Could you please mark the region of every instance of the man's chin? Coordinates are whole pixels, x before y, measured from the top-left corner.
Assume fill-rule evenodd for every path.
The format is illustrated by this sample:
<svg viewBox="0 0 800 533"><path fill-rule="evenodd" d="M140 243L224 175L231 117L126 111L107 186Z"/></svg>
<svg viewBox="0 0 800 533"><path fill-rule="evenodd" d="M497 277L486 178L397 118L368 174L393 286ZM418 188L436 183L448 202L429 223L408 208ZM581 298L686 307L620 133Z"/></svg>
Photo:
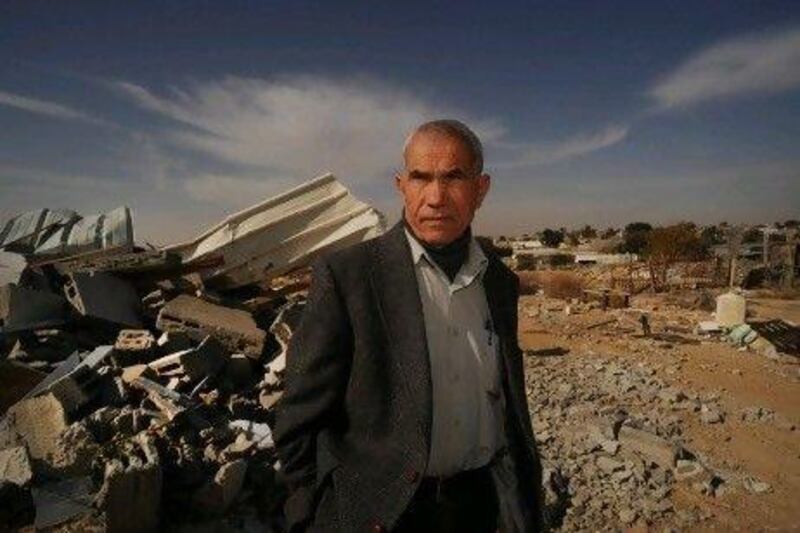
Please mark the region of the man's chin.
<svg viewBox="0 0 800 533"><path fill-rule="evenodd" d="M449 244L458 238L460 236L452 228L443 226L439 227L424 226L422 229L421 234L416 236L426 244L433 246L443 246Z"/></svg>

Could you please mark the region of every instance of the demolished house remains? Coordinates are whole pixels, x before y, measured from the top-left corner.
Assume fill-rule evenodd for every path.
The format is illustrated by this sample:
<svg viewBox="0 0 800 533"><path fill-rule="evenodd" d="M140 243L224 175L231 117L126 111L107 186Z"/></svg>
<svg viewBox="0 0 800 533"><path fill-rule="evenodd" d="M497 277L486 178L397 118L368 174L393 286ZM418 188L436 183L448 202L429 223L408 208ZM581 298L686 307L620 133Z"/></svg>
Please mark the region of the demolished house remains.
<svg viewBox="0 0 800 533"><path fill-rule="evenodd" d="M124 206L103 214L84 217L73 211L41 209L17 216L0 225L0 250L24 255L27 264L17 283L0 287L0 509L0 531L25 527L143 531L201 524L235 511L239 523L264 530L277 525L282 488L276 481L277 460L272 439L273 407L280 397L286 347L303 309L308 280L307 267L318 254L372 238L384 231L383 215L351 195L334 176L327 174L229 217L191 241L159 249L143 248L134 243L132 212Z"/></svg>

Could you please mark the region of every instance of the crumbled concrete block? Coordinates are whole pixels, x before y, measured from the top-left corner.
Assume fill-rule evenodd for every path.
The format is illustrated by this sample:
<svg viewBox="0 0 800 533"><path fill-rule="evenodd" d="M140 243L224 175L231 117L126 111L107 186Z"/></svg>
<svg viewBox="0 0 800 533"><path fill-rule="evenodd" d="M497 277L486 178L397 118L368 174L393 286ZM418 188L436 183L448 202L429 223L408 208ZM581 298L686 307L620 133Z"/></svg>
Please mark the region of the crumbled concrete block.
<svg viewBox="0 0 800 533"><path fill-rule="evenodd" d="M123 329L119 333L114 346L114 361L120 366L127 366L135 363L146 362L152 355L156 346L156 341L154 336L149 330L133 329Z"/></svg>
<svg viewBox="0 0 800 533"><path fill-rule="evenodd" d="M123 464L120 460L114 459L106 464L103 484L96 498L97 505L105 514L108 531L123 532L157 531L159 525L163 477L158 454L154 446L142 438L139 443L144 454L143 460L137 453L127 458L128 464Z"/></svg>
<svg viewBox="0 0 800 533"><path fill-rule="evenodd" d="M623 450L634 452L647 460L655 463L665 468L672 468L675 464L678 452L677 447L668 441L654 434L627 426L622 426L619 431L619 441Z"/></svg>
<svg viewBox="0 0 800 533"><path fill-rule="evenodd" d="M46 374L23 365L12 361L0 361L0 416L2 416L9 407L21 399L40 382L45 378Z"/></svg>
<svg viewBox="0 0 800 533"><path fill-rule="evenodd" d="M51 384L47 389L61 401L68 413L73 413L83 406L102 391L103 374L99 371L113 352L113 346L99 346L85 357L77 366L68 373Z"/></svg>
<svg viewBox="0 0 800 533"><path fill-rule="evenodd" d="M703 404L701 408L701 419L704 423L709 424L713 424L722 423L724 420L722 413L717 409L709 405Z"/></svg>
<svg viewBox="0 0 800 533"><path fill-rule="evenodd" d="M59 295L18 286L12 283L0 286L0 328L7 332L16 332L63 324L66 320L67 303L65 299Z"/></svg>
<svg viewBox="0 0 800 533"><path fill-rule="evenodd" d="M193 343L187 333L180 331L163 332L157 341L158 350L163 354L169 354L189 349L193 347Z"/></svg>
<svg viewBox="0 0 800 533"><path fill-rule="evenodd" d="M23 446L19 446L0 451L0 482L10 482L22 486L26 485L33 479L33 472L27 449Z"/></svg>
<svg viewBox="0 0 800 533"><path fill-rule="evenodd" d="M247 461L240 459L222 465L217 472L213 480L201 488L195 495L195 499L209 514L218 515L224 514L235 501L242 489L247 471Z"/></svg>
<svg viewBox="0 0 800 533"><path fill-rule="evenodd" d="M72 306L82 315L112 323L137 328L141 327L141 321L139 317L140 300L132 284L122 279L105 272L88 273L78 272L69 275L64 287L65 295ZM108 297L113 294L113 298Z"/></svg>
<svg viewBox="0 0 800 533"><path fill-rule="evenodd" d="M624 469L624 463L606 456L599 456L596 460L596 464L600 469L609 474Z"/></svg>
<svg viewBox="0 0 800 533"><path fill-rule="evenodd" d="M87 476L51 482L43 485L37 486L32 489L33 497L36 509L36 517L34 526L37 531L59 525L81 515L94 512L91 506L93 487L91 478Z"/></svg>
<svg viewBox="0 0 800 533"><path fill-rule="evenodd" d="M149 378L151 379L156 377L156 372L146 364L139 364L124 368L121 377L123 382L129 385L134 382L137 378L142 377Z"/></svg>
<svg viewBox="0 0 800 533"><path fill-rule="evenodd" d="M192 380L199 380L209 375L213 375L223 367L226 361L226 354L222 345L211 336L207 336L198 347L176 353L151 362L148 366L156 371L159 375L171 377L185 375Z"/></svg>
<svg viewBox="0 0 800 533"><path fill-rule="evenodd" d="M769 483L761 481L751 476L744 477L743 483L744 487L750 492L754 494L764 494L772 492L772 487Z"/></svg>
<svg viewBox="0 0 800 533"><path fill-rule="evenodd" d="M196 340L200 340L210 335L216 339L231 352L243 353L249 357L257 359L261 356L266 336L265 332L258 328L250 313L213 304L188 295L180 295L167 303L159 314L157 322L158 329L166 332L183 331Z"/></svg>
<svg viewBox="0 0 800 533"><path fill-rule="evenodd" d="M47 394L39 397L22 400L9 409L8 415L12 428L27 444L30 455L33 459L45 459L55 451L60 433L68 426L66 412L60 401L52 394Z"/></svg>
<svg viewBox="0 0 800 533"><path fill-rule="evenodd" d="M705 474L706 470L698 462L690 460L678 460L676 466L673 471L676 481L682 481L693 480Z"/></svg>

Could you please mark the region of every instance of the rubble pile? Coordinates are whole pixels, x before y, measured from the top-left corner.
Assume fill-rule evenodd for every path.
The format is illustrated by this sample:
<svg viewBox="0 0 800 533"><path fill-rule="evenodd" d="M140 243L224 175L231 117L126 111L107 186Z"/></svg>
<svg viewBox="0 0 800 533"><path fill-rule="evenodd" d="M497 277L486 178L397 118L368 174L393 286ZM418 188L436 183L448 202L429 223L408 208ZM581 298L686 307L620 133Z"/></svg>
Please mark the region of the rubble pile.
<svg viewBox="0 0 800 533"><path fill-rule="evenodd" d="M382 230L381 215L354 198L329 174L229 218L191 243L157 250L134 246L130 211L122 208L120 217L82 217L71 211L40 210L15 218L0 227L0 248L25 255L27 266L17 282L0 289L0 530L24 527L120 531L192 528L217 524L268 530L279 527L282 488L276 481L277 464L271 430L275 404L280 398L286 347L303 309L309 276L303 268L320 252L369 238ZM104 239L106 233L130 239Z"/></svg>
<svg viewBox="0 0 800 533"><path fill-rule="evenodd" d="M702 395L670 386L657 376L670 372L666 365L645 361L636 362L599 353L542 356L539 352L529 352L526 357L527 391L536 436L545 469L545 486L550 524L563 531L623 529L636 523L681 528L694 527L713 516L697 509L676 508L670 496L679 484L704 496L718 497L728 491L745 491L758 494L771 491L770 485L728 465L715 465L710 458L688 448L683 439L684 419L695 416L702 424L723 424L728 416L750 422L775 423L794 431L787 421L778 421L769 409L752 407L737 413L726 413L717 394Z"/></svg>

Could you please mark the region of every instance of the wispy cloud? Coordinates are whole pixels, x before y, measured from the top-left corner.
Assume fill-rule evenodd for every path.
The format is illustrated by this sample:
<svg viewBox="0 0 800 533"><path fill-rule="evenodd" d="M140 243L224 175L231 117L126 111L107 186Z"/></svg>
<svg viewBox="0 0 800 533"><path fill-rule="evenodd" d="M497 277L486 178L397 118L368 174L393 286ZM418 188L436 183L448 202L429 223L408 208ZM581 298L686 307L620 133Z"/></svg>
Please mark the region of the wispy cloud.
<svg viewBox="0 0 800 533"><path fill-rule="evenodd" d="M725 41L701 51L687 60L649 89L649 95L660 109L683 107L715 99L750 94L763 94L776 93L800 87L800 27L777 32L745 36Z"/></svg>
<svg viewBox="0 0 800 533"><path fill-rule="evenodd" d="M32 98L11 93L0 91L0 105L10 107L32 113L63 120L75 120L100 125L107 125L106 121L74 108L50 101Z"/></svg>
<svg viewBox="0 0 800 533"><path fill-rule="evenodd" d="M583 133L556 142L534 143L516 146L517 155L501 166L506 167L516 167L548 165L584 156L620 143L628 136L629 126L616 125L607 127L601 131L587 134Z"/></svg>
<svg viewBox="0 0 800 533"><path fill-rule="evenodd" d="M165 134L169 141L183 148L197 151L236 166L258 169L267 179L273 175L296 180L309 178L330 170L351 182L365 182L388 178L399 163L401 146L406 132L424 120L442 116L463 115L412 95L401 89L373 81L344 82L316 77L296 77L271 80L228 77L222 80L203 83L159 94L137 85L125 82L116 83L116 88L142 108L179 122ZM495 122L470 119L487 141L500 136L504 132Z"/></svg>

